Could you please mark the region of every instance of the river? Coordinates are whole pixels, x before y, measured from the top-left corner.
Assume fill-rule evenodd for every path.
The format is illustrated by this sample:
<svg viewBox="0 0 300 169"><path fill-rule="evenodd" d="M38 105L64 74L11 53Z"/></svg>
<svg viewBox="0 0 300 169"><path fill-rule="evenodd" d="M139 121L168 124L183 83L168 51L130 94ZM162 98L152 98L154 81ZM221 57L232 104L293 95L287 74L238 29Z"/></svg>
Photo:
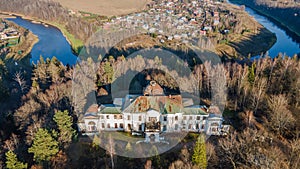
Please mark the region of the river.
<svg viewBox="0 0 300 169"><path fill-rule="evenodd" d="M39 42L34 45L31 52L31 56L32 56L30 61L34 63L37 63L41 56L44 58L52 58L54 55L59 60L65 65L70 64L68 65L72 65L76 64L77 56L73 54L70 45L59 29L50 25L47 27L42 24L40 24L32 23L31 21L20 18L22 17L17 17L15 18L11 18L7 19L29 30L39 38Z"/></svg>
<svg viewBox="0 0 300 169"><path fill-rule="evenodd" d="M60 31L60 30L55 27L51 26L45 27L44 25L32 23L31 21L23 19L20 17L13 18L7 19L27 29L28 29L38 36L39 42L35 44L31 52L32 57L30 61L37 63L41 55L45 58L51 58L55 55L65 66L66 64L75 65L77 58L77 56L73 54L70 45L66 39ZM289 56L293 56L295 54L300 53L300 43L298 43L282 29L275 24L267 18L257 13L250 8L246 7L246 11L252 16L261 24L265 27L272 32L276 34L277 40L275 44L270 48L268 52L269 56L274 57L280 53L285 54ZM259 56L253 57L255 58Z"/></svg>
<svg viewBox="0 0 300 169"><path fill-rule="evenodd" d="M294 37L289 36L287 32L268 19L268 18L259 14L250 8L248 7L245 8L245 9L248 14L254 17L256 21L257 21L266 28L272 32L276 34L277 40L275 44L268 50L268 55L272 57L276 57L278 54L279 53L285 54L289 56L293 56L296 54L300 53L300 42L296 42L296 40L292 38ZM239 4L235 4L228 2L229 3L234 5L238 5ZM256 58L260 56L257 56L253 58Z"/></svg>

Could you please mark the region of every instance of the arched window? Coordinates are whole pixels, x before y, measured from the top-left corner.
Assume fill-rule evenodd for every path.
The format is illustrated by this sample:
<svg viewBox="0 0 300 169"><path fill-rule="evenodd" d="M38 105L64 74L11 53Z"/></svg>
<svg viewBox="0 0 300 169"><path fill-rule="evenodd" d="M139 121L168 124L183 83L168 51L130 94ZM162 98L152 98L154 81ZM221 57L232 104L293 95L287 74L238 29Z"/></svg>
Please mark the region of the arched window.
<svg viewBox="0 0 300 169"><path fill-rule="evenodd" d="M95 122L91 121L88 123L88 130L91 131L96 131L97 130Z"/></svg>

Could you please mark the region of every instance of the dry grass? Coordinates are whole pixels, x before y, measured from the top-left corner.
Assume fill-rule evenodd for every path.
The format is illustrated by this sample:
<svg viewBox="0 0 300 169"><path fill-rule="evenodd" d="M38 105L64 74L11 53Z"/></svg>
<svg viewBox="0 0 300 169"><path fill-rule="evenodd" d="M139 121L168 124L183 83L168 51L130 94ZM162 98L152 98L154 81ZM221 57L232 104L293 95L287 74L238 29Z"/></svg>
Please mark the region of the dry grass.
<svg viewBox="0 0 300 169"><path fill-rule="evenodd" d="M59 2L64 6L70 9L98 14L101 15L106 16L123 15L135 12L143 9L146 5L148 0L53 0Z"/></svg>
<svg viewBox="0 0 300 169"><path fill-rule="evenodd" d="M218 55L224 55L230 58L236 58L240 56L246 57L250 54L252 56L260 55L261 53L266 51L271 48L276 41L276 36L271 32L265 28L260 24L251 16L250 16L244 11L242 11L236 6L228 4L223 4L225 8L230 10L237 14L237 16L242 24L243 22L243 27L249 30L249 32L245 32L242 34L230 34L228 40L229 38L229 42L224 44L220 44L216 46L216 50Z"/></svg>

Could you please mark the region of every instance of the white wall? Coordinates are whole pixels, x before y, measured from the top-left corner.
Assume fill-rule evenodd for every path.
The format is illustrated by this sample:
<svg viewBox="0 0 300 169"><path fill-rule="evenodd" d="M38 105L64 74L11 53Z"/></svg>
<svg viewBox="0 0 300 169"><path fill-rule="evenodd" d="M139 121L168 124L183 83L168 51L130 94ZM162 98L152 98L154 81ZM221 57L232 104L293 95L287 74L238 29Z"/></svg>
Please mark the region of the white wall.
<svg viewBox="0 0 300 169"><path fill-rule="evenodd" d="M219 131L221 127L222 122L222 118L216 117L212 117L214 118L209 118L206 123L206 127L205 131L207 135L218 135L220 134L219 132L221 131ZM215 124L217 125L214 125Z"/></svg>
<svg viewBox="0 0 300 169"><path fill-rule="evenodd" d="M206 126L205 127L206 123L206 119L204 119L208 117L208 115L183 115L182 120L182 130L185 131L191 131L195 132L204 131ZM202 129L202 125L204 125L203 127Z"/></svg>
<svg viewBox="0 0 300 169"><path fill-rule="evenodd" d="M96 131L101 130L121 130L130 132L132 128L135 131L144 131L144 124L149 121L148 117L156 117L161 123L161 131L166 128L165 132L178 132L182 131L197 132L205 132L209 135L218 135L222 122L222 117L212 117L208 118L208 115L185 115L181 113L161 115L160 113L154 110L151 110L146 113L135 113L113 114L101 114L99 119L85 119L83 124L79 124L81 129L85 129L87 132L91 132L88 123L92 121L96 124ZM130 125L131 129L127 126ZM177 124L177 130L175 129ZM166 118L167 121L165 121L165 116ZM141 128L138 126L141 125ZM211 124L215 123L215 125Z"/></svg>
<svg viewBox="0 0 300 169"><path fill-rule="evenodd" d="M123 117L124 123L125 132L126 131L130 131L130 128L127 126L130 125L132 130L138 131L139 129L139 125L142 125L140 124L145 123L146 119L146 113L124 113L124 119Z"/></svg>
<svg viewBox="0 0 300 169"><path fill-rule="evenodd" d="M121 114L102 114L101 113L100 118L98 125L100 130L124 130L124 124L123 115ZM123 129L122 127L123 124Z"/></svg>

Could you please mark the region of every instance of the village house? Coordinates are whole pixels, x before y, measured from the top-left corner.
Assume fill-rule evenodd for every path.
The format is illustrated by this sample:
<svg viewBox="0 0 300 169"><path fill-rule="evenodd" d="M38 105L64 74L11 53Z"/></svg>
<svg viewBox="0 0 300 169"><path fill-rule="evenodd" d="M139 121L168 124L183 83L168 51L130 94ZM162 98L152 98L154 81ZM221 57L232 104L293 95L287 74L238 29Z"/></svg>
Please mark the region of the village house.
<svg viewBox="0 0 300 169"><path fill-rule="evenodd" d="M124 98L115 98L112 104L103 104L99 106L96 104L91 105L84 115L82 119L79 119L78 125L79 129L83 134L92 135L101 131L119 131L130 132L134 135L136 134L145 136L146 143L150 136L155 136L156 140L160 140L160 134L164 132L202 132L208 135L224 135L229 129L229 125L224 125L222 115L215 113L210 113L210 109L205 106L197 105L193 105L193 100L189 98L184 98L180 95L173 95L165 96L162 87L154 81L151 81L144 91L144 95L128 95Z"/></svg>
<svg viewBox="0 0 300 169"><path fill-rule="evenodd" d="M183 42L199 36L206 36L207 31L211 31L212 27L216 27L222 24L221 19L224 19L223 16L224 11L220 10L215 1L207 0L209 1L192 1L192 3L188 3L181 1L171 0L165 0L158 3L153 1L148 4L148 9L140 13L131 14L126 16L118 17L112 20L109 25L109 29L112 29L120 27L133 26L137 28L142 28L146 31L150 33L161 34L166 33L171 36L177 38L169 38L168 40L179 38L177 35L181 35L180 40ZM104 24L103 29L107 29L109 24ZM194 32L189 34L185 35L186 32ZM199 30L206 30L200 33ZM167 23L168 25L163 25ZM163 32L160 30L164 30Z"/></svg>
<svg viewBox="0 0 300 169"><path fill-rule="evenodd" d="M3 48L8 47L6 46L11 46L15 45L19 43L20 35L20 34L17 29L10 27L9 28L5 22L1 22L0 27L0 47Z"/></svg>

